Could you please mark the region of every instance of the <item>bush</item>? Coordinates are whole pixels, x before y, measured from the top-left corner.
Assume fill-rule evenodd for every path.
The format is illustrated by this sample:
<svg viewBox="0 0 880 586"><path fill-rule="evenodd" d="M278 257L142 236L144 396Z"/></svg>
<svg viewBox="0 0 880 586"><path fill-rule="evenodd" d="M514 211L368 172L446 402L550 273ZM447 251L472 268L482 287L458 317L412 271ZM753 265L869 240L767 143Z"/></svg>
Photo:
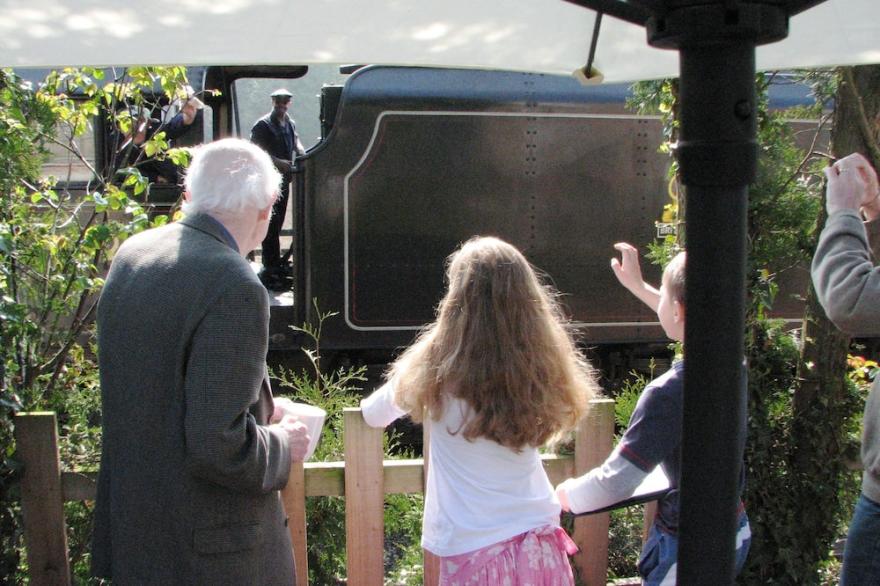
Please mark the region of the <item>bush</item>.
<svg viewBox="0 0 880 586"><path fill-rule="evenodd" d="M121 71L116 79L105 82L103 71L86 68L52 72L38 89L23 82L10 70L0 71L0 293L0 444L5 447L0 463L0 574L16 582L24 581L24 572L13 439L14 413L20 410L55 410L59 416L62 468L95 469L100 449L100 413L93 319L99 290L115 247L129 235L167 220L161 216L152 221L134 197L149 188L137 168L107 167L83 188L73 192L69 184L41 174L51 146L67 153L71 159L91 168L78 143L99 116L125 126L128 104L142 104L157 91L169 100L183 90L186 81L184 68L136 68ZM76 581L88 581L91 512L85 504L66 504L73 572ZM151 147L152 156L163 157L167 146L156 143ZM186 155L173 154L182 163Z"/></svg>

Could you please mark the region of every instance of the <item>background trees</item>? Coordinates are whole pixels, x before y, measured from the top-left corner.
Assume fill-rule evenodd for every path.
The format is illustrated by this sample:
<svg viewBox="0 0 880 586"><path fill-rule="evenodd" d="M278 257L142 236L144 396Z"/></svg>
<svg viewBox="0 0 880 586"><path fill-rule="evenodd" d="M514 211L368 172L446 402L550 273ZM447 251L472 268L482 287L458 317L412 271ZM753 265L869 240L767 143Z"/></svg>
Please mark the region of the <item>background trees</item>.
<svg viewBox="0 0 880 586"><path fill-rule="evenodd" d="M16 577L20 562L21 539L16 498L14 447L12 436L13 414L20 409L57 411L62 434L62 450L66 465L95 466L100 452L100 414L93 320L99 289L116 245L129 235L167 220L166 216L151 217L140 201L150 188L139 168L146 160L169 157L183 164L187 153L169 150L163 132L155 132L136 153L131 143L108 146L114 150L108 164L95 166L101 156L88 157L89 146L82 140L96 125L111 124L121 138L131 133L141 113L186 94L184 68L136 68L107 72L95 69L69 69L50 73L43 84L36 88L8 70L0 72L0 447L0 575ZM85 511L69 506L73 567L86 565L90 521ZM70 162L63 177L43 177L43 165L52 150ZM86 179L75 182L72 169L86 168Z"/></svg>

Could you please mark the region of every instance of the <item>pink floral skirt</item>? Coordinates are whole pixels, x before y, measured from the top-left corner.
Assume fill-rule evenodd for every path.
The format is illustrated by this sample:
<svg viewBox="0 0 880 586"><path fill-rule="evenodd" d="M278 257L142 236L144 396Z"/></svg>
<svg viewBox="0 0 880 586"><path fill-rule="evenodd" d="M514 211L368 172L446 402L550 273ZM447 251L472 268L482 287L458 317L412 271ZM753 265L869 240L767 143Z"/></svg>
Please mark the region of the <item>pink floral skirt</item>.
<svg viewBox="0 0 880 586"><path fill-rule="evenodd" d="M440 586L574 586L573 572L568 557L579 550L576 545L561 527L543 526L498 543L467 553L440 558Z"/></svg>

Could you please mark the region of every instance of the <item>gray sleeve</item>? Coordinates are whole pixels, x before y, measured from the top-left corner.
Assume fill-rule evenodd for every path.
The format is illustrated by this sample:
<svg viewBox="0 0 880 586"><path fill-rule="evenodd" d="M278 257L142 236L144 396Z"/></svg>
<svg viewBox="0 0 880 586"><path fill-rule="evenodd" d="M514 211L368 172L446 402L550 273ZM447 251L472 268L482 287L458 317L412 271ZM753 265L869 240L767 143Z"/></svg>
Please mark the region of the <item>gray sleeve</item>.
<svg viewBox="0 0 880 586"><path fill-rule="evenodd" d="M603 508L630 497L648 473L640 469L620 454L619 445L600 467L595 468L581 477L568 479L559 485L558 490L564 491L569 503L571 511L576 514Z"/></svg>
<svg viewBox="0 0 880 586"><path fill-rule="evenodd" d="M290 467L289 449L286 436L258 423L249 409L259 401L264 378L268 336L269 307L266 290L257 282L243 281L231 284L218 296L201 322L191 342L185 378L186 407L185 426L186 454L188 467L194 475L235 490L260 493L281 489L286 485Z"/></svg>
<svg viewBox="0 0 880 586"><path fill-rule="evenodd" d="M829 217L821 234L812 264L811 273L817 296L829 319L841 330L854 335L877 335L880 331L880 267L874 265L865 225L854 211L840 211Z"/></svg>

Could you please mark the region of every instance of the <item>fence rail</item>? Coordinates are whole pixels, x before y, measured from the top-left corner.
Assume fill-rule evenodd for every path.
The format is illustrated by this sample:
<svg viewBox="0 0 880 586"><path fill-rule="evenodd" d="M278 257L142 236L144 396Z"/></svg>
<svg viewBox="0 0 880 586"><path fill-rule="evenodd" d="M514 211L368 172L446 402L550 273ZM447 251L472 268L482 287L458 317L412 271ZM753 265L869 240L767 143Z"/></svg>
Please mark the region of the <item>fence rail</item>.
<svg viewBox="0 0 880 586"><path fill-rule="evenodd" d="M281 493L288 517L297 571L297 584L308 585L306 497L345 496L348 583L369 586L383 584L384 494L423 493L426 470L422 459L383 460L383 430L367 427L358 408L350 408L344 412L344 462L320 462L292 465L287 487ZM96 474L61 470L58 448L57 424L54 412L20 413L15 418L15 433L19 457L24 466L21 485L22 511L31 584L70 586L70 575L63 504L67 501L92 501L96 493ZM552 484L601 464L613 447L613 400L601 399L592 402L591 409L576 431L574 456L544 455L543 462ZM573 538L580 549L573 559L586 586L606 584L609 514L576 518ZM433 556L425 552L424 584L435 585L438 581L438 566Z"/></svg>

